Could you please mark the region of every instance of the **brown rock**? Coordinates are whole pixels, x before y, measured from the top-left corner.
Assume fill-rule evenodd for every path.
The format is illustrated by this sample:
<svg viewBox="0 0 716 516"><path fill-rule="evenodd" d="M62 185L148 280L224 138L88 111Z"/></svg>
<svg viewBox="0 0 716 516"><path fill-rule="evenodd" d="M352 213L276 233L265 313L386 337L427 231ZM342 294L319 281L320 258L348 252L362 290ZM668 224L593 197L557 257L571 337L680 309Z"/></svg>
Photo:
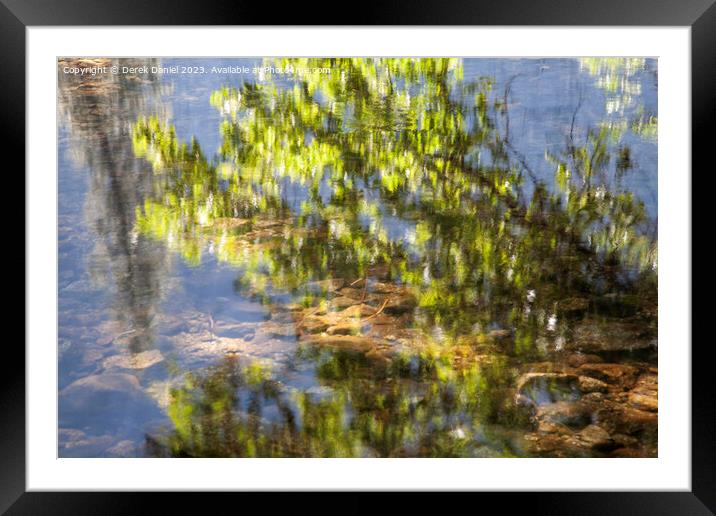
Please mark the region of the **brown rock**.
<svg viewBox="0 0 716 516"><path fill-rule="evenodd" d="M585 394L582 396L582 400L586 402L587 402L597 403L602 401L605 399L605 395L603 393L599 392L592 392Z"/></svg>
<svg viewBox="0 0 716 516"><path fill-rule="evenodd" d="M602 351L614 351L644 349L653 346L653 340L644 330L642 325L634 322L615 320L608 320L604 321L590 319L586 319L574 329L572 339L567 342L565 349L569 351L597 352Z"/></svg>
<svg viewBox="0 0 716 516"><path fill-rule="evenodd" d="M399 315L405 313L411 312L417 305L415 298L406 294L403 295L395 294L390 296L383 310L387 314Z"/></svg>
<svg viewBox="0 0 716 516"><path fill-rule="evenodd" d="M610 435L606 430L599 426L592 424L579 431L578 438L590 448L595 449L604 449L613 447L614 442Z"/></svg>
<svg viewBox="0 0 716 516"><path fill-rule="evenodd" d="M376 309L367 305L363 304L355 304L339 312L333 313L330 315L337 321L341 319L354 318L362 318L366 317L371 316L376 313Z"/></svg>
<svg viewBox="0 0 716 516"><path fill-rule="evenodd" d="M617 433L612 436L613 440L617 445L630 447L634 446L638 443L638 439L634 437L625 434L621 434Z"/></svg>
<svg viewBox="0 0 716 516"><path fill-rule="evenodd" d="M348 298L356 299L360 300L364 292L362 288L343 287L339 292L341 296L350 297Z"/></svg>
<svg viewBox="0 0 716 516"><path fill-rule="evenodd" d="M644 453L641 449L637 448L626 447L622 447L615 450L611 453L611 456L617 458L639 458L648 457L649 455Z"/></svg>
<svg viewBox="0 0 716 516"><path fill-rule="evenodd" d="M369 287L370 291L383 294L390 294L398 292L405 290L405 288L395 284L378 282L370 282Z"/></svg>
<svg viewBox="0 0 716 516"><path fill-rule="evenodd" d="M591 393L598 392L602 393L607 392L608 388L607 384L597 379L586 376L579 376L578 381L579 390L584 393Z"/></svg>
<svg viewBox="0 0 716 516"><path fill-rule="evenodd" d="M584 364L578 368L581 374L587 376L601 380L609 384L618 385L627 388L633 387L636 381L638 370L637 368L624 364L608 364L602 363L600 364Z"/></svg>
<svg viewBox="0 0 716 516"><path fill-rule="evenodd" d="M355 322L345 322L329 327L325 330L327 334L332 335L355 335L360 333L360 325Z"/></svg>
<svg viewBox="0 0 716 516"><path fill-rule="evenodd" d="M319 336L311 336L301 340L302 342L315 345L350 351L355 351L364 353L376 347L380 342L370 337L360 336L338 335L321 335Z"/></svg>
<svg viewBox="0 0 716 516"><path fill-rule="evenodd" d="M573 367L578 367L586 363L599 363L603 361L598 355L576 353L570 355L567 359L568 364Z"/></svg>
<svg viewBox="0 0 716 516"><path fill-rule="evenodd" d="M557 423L550 421L540 421L538 424L538 431L543 433L562 434L568 434L572 431L566 426L562 424Z"/></svg>
<svg viewBox="0 0 716 516"><path fill-rule="evenodd" d="M384 296L377 295L363 290L362 288L357 288L345 287L340 290L339 293L341 296L350 298L356 300L360 301L362 300L368 302L375 303L384 299Z"/></svg>
<svg viewBox="0 0 716 516"><path fill-rule="evenodd" d="M321 333L326 331L329 327L328 323L322 319L317 317L313 317L302 320L299 326L302 333L313 334Z"/></svg>
<svg viewBox="0 0 716 516"><path fill-rule="evenodd" d="M652 396L641 394L635 392L631 392L628 398L629 404L636 408L653 412L658 412L658 399L656 396Z"/></svg>
<svg viewBox="0 0 716 516"><path fill-rule="evenodd" d="M348 307L356 305L360 303L360 301L349 297L344 296L340 296L333 299L329 302L331 307L340 310L342 310Z"/></svg>
<svg viewBox="0 0 716 516"><path fill-rule="evenodd" d="M656 432L658 425L658 417L657 413L637 409L623 404L604 401L595 415L595 421L601 426L607 429L612 433L619 433L631 435L646 431L651 432Z"/></svg>
<svg viewBox="0 0 716 516"><path fill-rule="evenodd" d="M525 435L524 440L525 440L526 450L528 453L541 455L546 454L551 454L558 451L564 447L564 442L562 436L553 433L543 434L536 433Z"/></svg>
<svg viewBox="0 0 716 516"><path fill-rule="evenodd" d="M592 416L591 409L587 404L576 402L559 401L555 403L541 406L537 410L536 417L538 421L544 421L561 424L573 428L580 428L586 426L591 423Z"/></svg>

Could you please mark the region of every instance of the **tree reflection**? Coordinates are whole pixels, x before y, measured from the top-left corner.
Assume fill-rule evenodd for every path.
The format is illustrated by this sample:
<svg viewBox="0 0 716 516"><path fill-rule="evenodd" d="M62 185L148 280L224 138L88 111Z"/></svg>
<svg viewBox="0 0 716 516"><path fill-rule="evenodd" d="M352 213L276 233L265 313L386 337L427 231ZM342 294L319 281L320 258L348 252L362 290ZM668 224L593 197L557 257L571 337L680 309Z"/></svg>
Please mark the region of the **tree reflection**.
<svg viewBox="0 0 716 516"><path fill-rule="evenodd" d="M631 165L629 145L613 142L608 124L565 135L564 149L545 156L555 167L555 189L538 180L510 144L504 119L509 116L507 96L493 90L492 78L464 81L459 59L353 59L275 59L274 67L330 68L333 73L298 76L291 86L269 75L257 83L213 91L209 102L223 113L221 150L216 159L208 158L198 142L180 143L172 126L157 117L139 118L133 129L134 152L152 163L156 176L152 191L136 209L136 230L166 243L196 265L205 249L240 269L235 287L270 304L290 309L302 343L317 344L307 352L331 395L321 399L300 390L288 396L273 379L229 361L204 377L190 376L185 386L174 391L170 414L176 426L167 448L172 455L233 456L475 455L486 443L495 454L515 453L513 446L489 434L488 425L516 426L524 416L509 407L515 375L507 357L539 357L559 350L591 321L627 323L639 329L625 338L647 341L655 337L656 267L655 225L639 200L620 181ZM301 328L304 320L336 311L337 292L325 280L339 280L358 296L350 328L333 338L324 331L335 319L313 332ZM411 330L405 354L381 351L391 346L387 331ZM370 352L385 358L377 376ZM323 345L337 343L339 349L327 352ZM266 407L273 407L273 419L265 417ZM480 434L480 439L465 439L465 433Z"/></svg>
<svg viewBox="0 0 716 516"><path fill-rule="evenodd" d="M515 419L524 419L524 415L504 403L504 392L507 387L503 363L493 362L456 372L445 357L428 354L400 357L388 366L377 367L362 355L343 351L327 353L312 348L303 350L301 358L316 361L321 389L311 391L287 389L271 375L270 371L256 364L246 365L231 357L203 374L188 373L182 385L172 391L172 401L168 411L175 429L165 440L150 439L151 454L202 457L344 457L367 456L383 457L414 456L454 457L463 456L510 456L515 454L514 443L490 427L497 423L515 425Z"/></svg>
<svg viewBox="0 0 716 516"><path fill-rule="evenodd" d="M208 161L198 143L180 144L170 127L153 118L139 120L134 129L135 152L150 159L165 180L137 213L139 231L167 241L193 263L200 261L200 250L210 244L218 257L244 268L237 285L265 295L281 290L315 298L307 283L332 277L359 279L375 275L408 285L429 325L445 326L454 334L475 325L527 326L521 301L529 289L537 292L533 313L551 314L554 304L571 295L591 296L637 288L632 275L655 277L655 242L644 232L647 222L643 204L613 181L617 164L603 129L590 130L583 146L571 142L561 156L548 156L556 164L557 193L538 182L525 191L524 167L512 162L494 120L505 112L501 98L493 96L489 79L464 84L457 60L350 59L301 61L293 64L332 67L334 74L315 75L287 90L269 81L236 89L225 88L212 94L210 101L227 115L221 127L223 142L219 162ZM293 63L280 59L277 66Z"/></svg>
<svg viewBox="0 0 716 516"><path fill-rule="evenodd" d="M69 129L70 148L76 161L86 167L89 174L89 189L85 203L85 219L88 226L98 237L89 260L92 279L96 284L109 287L116 319L123 322L124 328L133 331L131 348L136 351L150 347L151 336L148 332L161 291L161 278L165 268L162 258L165 254L160 246L134 231L134 206L141 202L153 181L146 173L146 165L136 158L126 130L139 114L149 109L159 109L151 101L160 94L156 77L150 74L117 74L79 75L60 73L65 64L78 64L83 66L110 65L111 60L84 60L58 63L58 107L61 124ZM147 64L144 60L140 63L124 61L126 65Z"/></svg>

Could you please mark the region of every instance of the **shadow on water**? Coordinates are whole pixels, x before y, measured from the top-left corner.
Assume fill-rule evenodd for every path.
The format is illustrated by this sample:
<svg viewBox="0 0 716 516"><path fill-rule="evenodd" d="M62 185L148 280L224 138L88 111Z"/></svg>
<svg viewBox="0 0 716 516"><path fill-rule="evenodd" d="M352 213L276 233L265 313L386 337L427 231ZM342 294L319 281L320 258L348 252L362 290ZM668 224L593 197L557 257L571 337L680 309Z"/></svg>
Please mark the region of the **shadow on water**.
<svg viewBox="0 0 716 516"><path fill-rule="evenodd" d="M68 93L68 111L90 109L71 117L73 137L93 142L84 149L93 185L85 195L96 245L103 250L93 268L114 279L111 298L115 311L108 348L125 345L130 357L110 354L91 378L101 386L69 385L60 406L76 407L76 416L107 393L137 392L115 416L142 404L161 408L161 415L129 425L146 431L144 454L166 456L651 456L656 454L657 225L652 206L635 194L644 186L634 179L655 155L656 116L641 101L640 84L652 64L645 60L558 60L540 64L523 61L525 72L501 78L464 73L471 60L447 59L270 59L255 80L215 88L207 100L219 116L219 152L207 153L196 138L181 139L160 102L139 103L161 80L142 77L143 93L134 99L131 85L116 85L116 92L82 103L76 93ZM515 97L550 67L566 63L583 78L575 102L560 119L561 141L553 141L536 161L534 146L525 145L525 107ZM170 276L213 309L200 314L181 303L193 294L166 295ZM605 108L585 99L585 84L604 92ZM141 454L140 446L130 438L129 454ZM169 262L171 253L182 257L180 266Z"/></svg>

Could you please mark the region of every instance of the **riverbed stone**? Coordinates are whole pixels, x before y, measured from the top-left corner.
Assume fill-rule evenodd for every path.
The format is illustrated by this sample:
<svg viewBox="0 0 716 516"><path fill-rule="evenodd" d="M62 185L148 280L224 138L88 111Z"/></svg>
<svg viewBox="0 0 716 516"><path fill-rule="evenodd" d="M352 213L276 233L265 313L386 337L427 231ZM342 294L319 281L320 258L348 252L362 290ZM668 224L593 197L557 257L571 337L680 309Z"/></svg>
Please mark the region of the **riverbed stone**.
<svg viewBox="0 0 716 516"><path fill-rule="evenodd" d="M614 446L614 442L609 433L603 428L597 425L591 424L582 429L578 434L578 438L590 448L595 449L606 449Z"/></svg>
<svg viewBox="0 0 716 516"><path fill-rule="evenodd" d="M656 396L650 396L634 392L630 393L628 398L629 404L638 409L647 410L647 411L656 412L658 409L658 400Z"/></svg>
<svg viewBox="0 0 716 516"><path fill-rule="evenodd" d="M590 424L592 419L591 408L588 404L577 402L560 401L553 403L540 406L537 408L536 417L537 421L545 421L564 425L571 428L582 428Z"/></svg>
<svg viewBox="0 0 716 516"><path fill-rule="evenodd" d="M135 442L130 440L122 440L110 447L106 450L105 454L110 457L123 458L134 457L138 456L139 452L139 448Z"/></svg>
<svg viewBox="0 0 716 516"><path fill-rule="evenodd" d="M350 298L355 300L367 302L373 304L383 300L386 297L383 295L375 294L361 288L345 287L338 292L341 296Z"/></svg>
<svg viewBox="0 0 716 516"><path fill-rule="evenodd" d="M373 316L376 312L376 308L363 304L355 304L341 311L330 314L334 321L344 320L354 318L364 318L369 316Z"/></svg>
<svg viewBox="0 0 716 516"><path fill-rule="evenodd" d="M349 335L317 335L304 338L301 342L322 347L327 347L341 350L361 352L365 353L377 347L379 341L370 337Z"/></svg>
<svg viewBox="0 0 716 516"><path fill-rule="evenodd" d="M137 369L135 370L146 369L165 360L160 350L154 349L136 353L129 353L110 356L103 361L103 365L104 369Z"/></svg>
<svg viewBox="0 0 716 516"><path fill-rule="evenodd" d="M302 334L317 334L325 332L329 327L330 323L319 317L311 317L305 319L300 322L298 326Z"/></svg>
<svg viewBox="0 0 716 516"><path fill-rule="evenodd" d="M388 314L398 315L410 312L417 306L417 302L414 297L408 294L392 294L389 298L383 309L384 312Z"/></svg>
<svg viewBox="0 0 716 516"><path fill-rule="evenodd" d="M329 301L331 308L338 310L342 310L348 307L360 304L360 300L351 298L346 296L340 296L333 299Z"/></svg>
<svg viewBox="0 0 716 516"><path fill-rule="evenodd" d="M343 322L329 327L325 330L328 335L354 335L359 334L361 328L359 323L353 322Z"/></svg>
<svg viewBox="0 0 716 516"><path fill-rule="evenodd" d="M566 361L569 366L574 367L578 367L586 363L599 363L603 362L602 358L597 355L580 353L579 352L568 355Z"/></svg>
<svg viewBox="0 0 716 516"><path fill-rule="evenodd" d="M588 319L576 325L571 338L567 340L564 348L568 351L580 351L590 353L612 351L630 351L652 347L654 341L649 335L645 333L642 325L629 321L614 320L598 321Z"/></svg>
<svg viewBox="0 0 716 516"><path fill-rule="evenodd" d="M627 364L605 363L597 364L583 364L578 369L580 374L600 380L609 384L625 388L632 388L636 381L639 370L635 367Z"/></svg>
<svg viewBox="0 0 716 516"><path fill-rule="evenodd" d="M571 434L571 429L565 425L553 421L543 420L538 422L537 430L542 433L561 434Z"/></svg>
<svg viewBox="0 0 716 516"><path fill-rule="evenodd" d="M259 327L259 332L265 334L273 336L282 337L292 337L296 335L296 330L294 324L290 323L279 323L271 321L263 323Z"/></svg>
<svg viewBox="0 0 716 516"><path fill-rule="evenodd" d="M332 292L337 291L342 288L345 283L344 279L338 278L325 279L325 280L309 282L305 284L305 288L310 291L315 293L328 292Z"/></svg>
<svg viewBox="0 0 716 516"><path fill-rule="evenodd" d="M658 412L658 381L656 375L647 373L640 376L637 381L633 389L628 396L628 402L632 407L643 410L654 412Z"/></svg>
<svg viewBox="0 0 716 516"><path fill-rule="evenodd" d="M559 301L557 305L558 310L563 313L570 314L582 313L588 309L590 303L587 298L575 297L567 298Z"/></svg>
<svg viewBox="0 0 716 516"><path fill-rule="evenodd" d="M578 381L579 390L583 393L588 393L601 392L599 393L607 392L608 388L608 384L597 379L586 376L579 376Z"/></svg>
<svg viewBox="0 0 716 516"><path fill-rule="evenodd" d="M100 422L101 426L109 428L119 422L126 423L127 416L124 407L132 407L132 413L138 415L142 413L149 414L154 414L158 409L154 403L144 392L136 376L126 373L103 373L82 378L62 389L59 394L59 417L61 426L72 427L74 423L81 422L86 424L90 422Z"/></svg>
<svg viewBox="0 0 716 516"><path fill-rule="evenodd" d="M77 457L100 456L104 454L106 449L112 445L114 439L110 434L94 435L89 435L79 429L69 428L60 428L58 431L58 453L59 457L68 458Z"/></svg>
<svg viewBox="0 0 716 516"><path fill-rule="evenodd" d="M540 405L566 400L573 400L579 397L576 387L577 377L571 374L546 372L531 372L523 374L517 381L516 390L520 401Z"/></svg>
<svg viewBox="0 0 716 516"><path fill-rule="evenodd" d="M608 430L611 434L618 433L629 435L633 435L645 432L650 432L655 433L658 426L658 415L653 412L637 409L626 404L604 400L594 414L596 423Z"/></svg>

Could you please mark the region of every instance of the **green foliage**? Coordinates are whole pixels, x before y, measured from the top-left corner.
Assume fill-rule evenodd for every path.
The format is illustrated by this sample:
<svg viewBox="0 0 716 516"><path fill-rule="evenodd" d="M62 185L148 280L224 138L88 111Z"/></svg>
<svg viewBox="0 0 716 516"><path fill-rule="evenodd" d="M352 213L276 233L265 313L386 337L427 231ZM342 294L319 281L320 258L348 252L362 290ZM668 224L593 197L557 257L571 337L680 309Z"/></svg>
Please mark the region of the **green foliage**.
<svg viewBox="0 0 716 516"><path fill-rule="evenodd" d="M170 413L176 427L171 447L175 455L244 456L473 455L476 440L457 436L455 429L484 436L490 424L512 424L525 416L503 405L512 374L499 353L483 363L457 367L456 343L486 338L482 328L511 328L510 353L522 356L539 356L538 340L559 335L566 329L545 327L560 300L571 297L597 298L617 291L647 305L656 302L656 242L643 203L620 184L631 165L630 150L621 137L627 129L646 136L656 132L656 120L643 115L640 123L622 124L612 119L569 135L562 150L544 153L555 169L554 188L525 175L526 167L510 150L509 136L500 129L508 108L488 78L465 82L459 59L354 59L280 59L266 63L281 68L328 68L332 74L296 74L294 87L280 88L268 75L262 82L213 91L209 102L222 113L220 155L208 160L197 142L179 143L171 124L140 118L133 130L135 152L155 167L155 188L136 212L136 229L180 252L189 264L198 264L207 250L238 269L235 288L269 304L285 303L286 295L298 306L326 309L331 293L315 283L335 278L369 285L382 280L405 289L416 303L402 322L435 344L437 351L414 351L380 372L396 381L384 382L364 356L316 355L318 376L332 394L320 398L305 392L287 393L267 376L231 366L174 393ZM610 74L618 63L584 63L591 73L607 73L603 87L614 92ZM260 406L277 406L280 417L271 421L262 419ZM214 390L211 376L219 376L228 387ZM509 447L491 441L500 454L510 454Z"/></svg>
<svg viewBox="0 0 716 516"><path fill-rule="evenodd" d="M494 455L508 456L513 454L511 445L489 430L494 423L506 423L509 417L518 417L514 411L505 410L500 401L512 377L504 361L497 360L462 370L452 369L452 355L432 351L396 360L387 370L376 367L362 356L354 353L309 351L306 358L317 362L324 393L320 394L283 387L265 370L230 359L200 375L187 375L183 385L173 390L168 412L175 428L165 441L170 455L180 457L343 457L368 456L380 457L423 456L448 457L474 456L477 450ZM392 382L384 382L386 374L393 378Z"/></svg>

